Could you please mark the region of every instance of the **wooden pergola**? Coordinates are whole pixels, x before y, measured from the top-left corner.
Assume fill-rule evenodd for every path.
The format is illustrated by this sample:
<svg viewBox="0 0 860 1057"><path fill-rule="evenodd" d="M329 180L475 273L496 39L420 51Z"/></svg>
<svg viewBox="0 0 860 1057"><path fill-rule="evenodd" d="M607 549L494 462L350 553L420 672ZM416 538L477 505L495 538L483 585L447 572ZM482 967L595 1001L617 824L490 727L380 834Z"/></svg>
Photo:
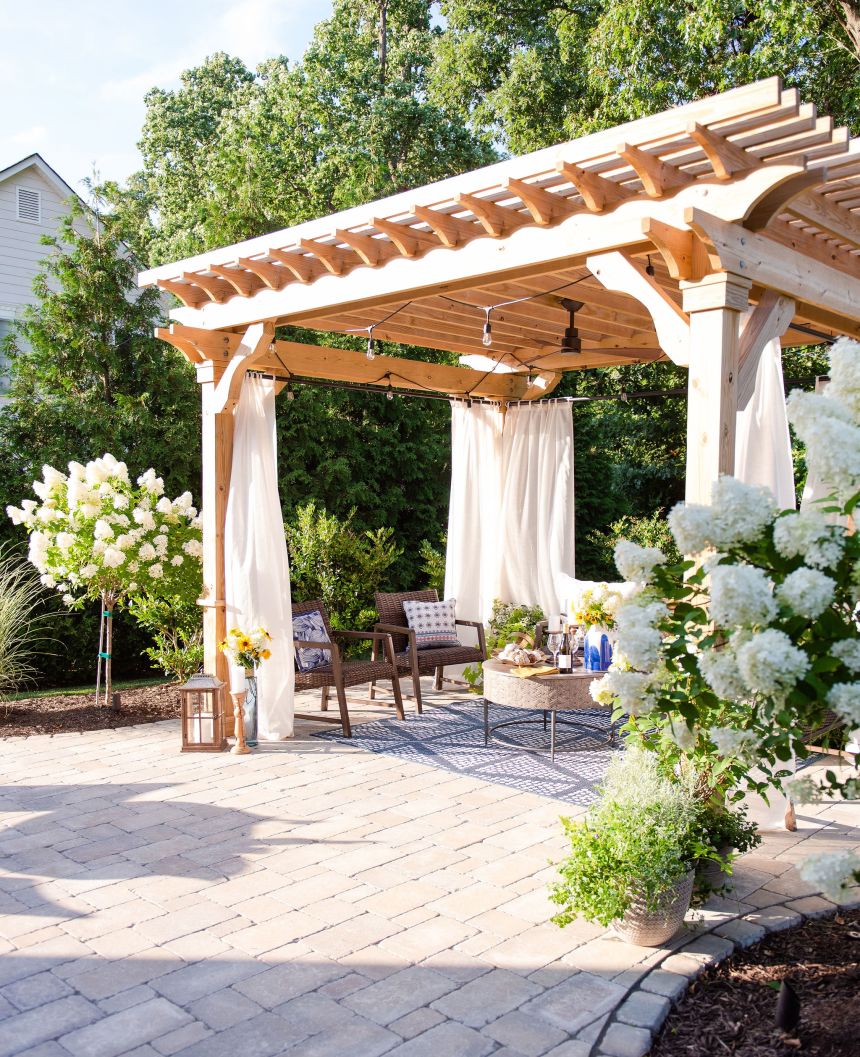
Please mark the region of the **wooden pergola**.
<svg viewBox="0 0 860 1057"><path fill-rule="evenodd" d="M774 336L791 346L843 334L860 338L860 143L773 78L602 132L142 273L139 282L172 292L183 303L157 335L180 349L196 368L203 404L204 631L206 669L226 673L215 645L225 634L223 532L231 463L233 414L246 372L379 386L507 402L545 397L569 370L668 360L688 368L687 498L707 503L713 479L733 470L736 410L751 394L760 352ZM400 342L461 355L461 367L273 339L276 326L286 324ZM481 344L486 321L491 323L491 346Z"/></svg>

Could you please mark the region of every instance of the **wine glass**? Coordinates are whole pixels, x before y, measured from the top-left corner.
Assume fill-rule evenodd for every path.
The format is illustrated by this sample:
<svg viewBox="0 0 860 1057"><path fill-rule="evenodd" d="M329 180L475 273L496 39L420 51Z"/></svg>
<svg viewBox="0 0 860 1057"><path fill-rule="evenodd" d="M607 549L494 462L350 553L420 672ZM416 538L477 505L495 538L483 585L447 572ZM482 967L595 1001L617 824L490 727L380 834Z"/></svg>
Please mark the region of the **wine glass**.
<svg viewBox="0 0 860 1057"><path fill-rule="evenodd" d="M557 668L557 660L559 651L563 642L563 635L561 631L554 630L548 632L546 641L547 647L552 655L553 659L553 666Z"/></svg>

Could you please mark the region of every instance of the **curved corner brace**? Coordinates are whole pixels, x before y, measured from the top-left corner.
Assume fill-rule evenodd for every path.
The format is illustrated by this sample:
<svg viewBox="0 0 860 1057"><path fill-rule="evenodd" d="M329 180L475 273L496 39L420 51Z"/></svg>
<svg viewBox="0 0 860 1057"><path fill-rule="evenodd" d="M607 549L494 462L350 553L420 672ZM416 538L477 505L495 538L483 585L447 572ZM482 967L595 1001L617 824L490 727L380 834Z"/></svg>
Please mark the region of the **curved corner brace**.
<svg viewBox="0 0 860 1057"><path fill-rule="evenodd" d="M217 414L233 410L238 403L244 376L257 358L274 339L275 329L273 323L256 323L248 327L239 346L232 355L226 368L215 388L212 407L213 412Z"/></svg>
<svg viewBox="0 0 860 1057"><path fill-rule="evenodd" d="M812 170L803 170L787 175L762 193L748 208L742 220L743 226L752 231L762 231L772 219L785 209L792 200L811 188L819 185L827 180L827 171L824 167Z"/></svg>
<svg viewBox="0 0 860 1057"><path fill-rule="evenodd" d="M636 299L647 309L653 320L659 344L671 361L680 366L689 366L689 318L640 264L618 250L588 257L585 264L606 289L626 294Z"/></svg>

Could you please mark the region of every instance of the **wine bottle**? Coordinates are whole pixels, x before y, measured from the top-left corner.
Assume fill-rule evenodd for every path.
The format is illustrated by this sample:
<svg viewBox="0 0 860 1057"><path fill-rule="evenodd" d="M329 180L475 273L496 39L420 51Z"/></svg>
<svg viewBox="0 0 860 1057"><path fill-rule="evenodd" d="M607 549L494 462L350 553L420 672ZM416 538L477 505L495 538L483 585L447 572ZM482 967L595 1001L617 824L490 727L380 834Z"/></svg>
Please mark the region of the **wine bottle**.
<svg viewBox="0 0 860 1057"><path fill-rule="evenodd" d="M572 670L573 664L572 644L569 625L565 624L563 630L563 640L558 654L557 663L559 674L570 674Z"/></svg>

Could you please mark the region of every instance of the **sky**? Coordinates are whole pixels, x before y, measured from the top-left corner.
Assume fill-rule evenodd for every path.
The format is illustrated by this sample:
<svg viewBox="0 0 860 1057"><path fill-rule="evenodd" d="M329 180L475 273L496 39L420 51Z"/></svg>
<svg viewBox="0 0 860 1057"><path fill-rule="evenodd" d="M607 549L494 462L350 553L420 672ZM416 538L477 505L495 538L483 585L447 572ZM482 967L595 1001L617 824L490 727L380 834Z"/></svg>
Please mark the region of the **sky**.
<svg viewBox="0 0 860 1057"><path fill-rule="evenodd" d="M225 51L242 59L251 70L266 58L282 54L294 60L300 57L311 38L314 25L330 15L332 0L60 0L0 0L0 170L37 151L73 189L82 190L80 181L97 173L100 179L125 180L140 164L136 147L145 113L144 96L150 87L176 88L181 71L198 64L212 52Z"/></svg>

